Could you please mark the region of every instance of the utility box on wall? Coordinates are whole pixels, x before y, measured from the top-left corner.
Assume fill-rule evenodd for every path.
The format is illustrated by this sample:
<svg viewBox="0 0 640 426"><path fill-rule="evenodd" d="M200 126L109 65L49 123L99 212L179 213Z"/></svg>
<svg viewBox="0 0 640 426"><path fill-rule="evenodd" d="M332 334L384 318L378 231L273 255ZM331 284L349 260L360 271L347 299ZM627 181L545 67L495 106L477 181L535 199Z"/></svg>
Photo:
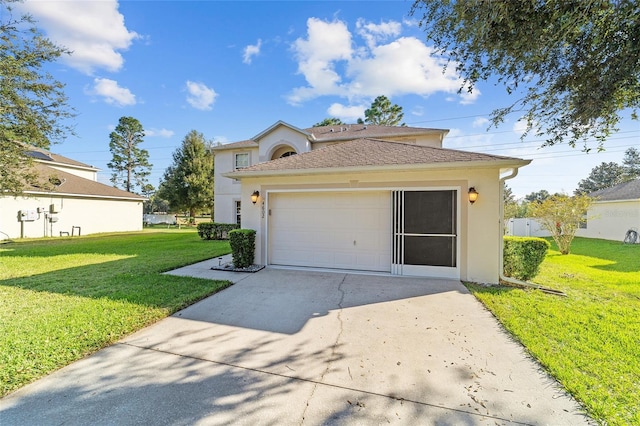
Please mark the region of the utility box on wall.
<svg viewBox="0 0 640 426"><path fill-rule="evenodd" d="M35 221L38 217L37 211L35 210L20 210L18 214L18 220L22 222L29 221Z"/></svg>
<svg viewBox="0 0 640 426"><path fill-rule="evenodd" d="M55 204L50 204L49 209L49 213L54 214L59 212L58 209Z"/></svg>

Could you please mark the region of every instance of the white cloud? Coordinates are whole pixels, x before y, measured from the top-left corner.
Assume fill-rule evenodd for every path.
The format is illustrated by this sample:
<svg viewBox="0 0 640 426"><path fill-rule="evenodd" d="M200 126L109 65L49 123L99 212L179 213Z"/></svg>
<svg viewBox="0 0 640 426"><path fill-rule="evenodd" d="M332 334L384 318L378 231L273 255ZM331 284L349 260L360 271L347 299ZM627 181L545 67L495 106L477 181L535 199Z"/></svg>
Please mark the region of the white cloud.
<svg viewBox="0 0 640 426"><path fill-rule="evenodd" d="M171 138L175 133L174 131L165 129L164 128L160 129L150 128L149 129L145 129L145 135L149 137L154 137Z"/></svg>
<svg viewBox="0 0 640 426"><path fill-rule="evenodd" d="M243 63L247 64L251 64L253 56L255 56L259 54L261 49L262 41L263 40L259 39L258 40L256 45L249 45L245 47L244 52L243 59Z"/></svg>
<svg viewBox="0 0 640 426"><path fill-rule="evenodd" d="M447 60L434 55L434 50L415 37L398 37L401 31L401 24L392 21L375 25L358 19L357 26L358 34L363 37L366 46L353 46L352 36L344 22L338 21L327 22L311 17L307 22L307 38L298 38L292 46L298 63L298 71L306 78L307 86L294 88L287 98L290 104L298 104L307 100L326 95L342 96L350 100L368 101L379 95L389 96L411 94L426 96L439 92L450 93L452 98L463 104L473 103L480 94L479 90L457 94L462 82L451 63L442 73ZM386 43L391 37L396 39Z"/></svg>
<svg viewBox="0 0 640 426"><path fill-rule="evenodd" d="M327 22L314 18L309 18L307 22L307 39L298 38L292 46L298 61L298 72L304 75L310 87L294 89L288 100L294 104L322 95L330 95L340 91L341 76L335 71L335 62L340 61L345 61L350 59L353 53L351 46L351 35L345 23L340 21Z"/></svg>
<svg viewBox="0 0 640 426"><path fill-rule="evenodd" d="M359 18L356 23L356 28L359 35L363 38L370 49L374 48L380 42L388 40L389 38L398 36L401 32L401 23L394 21L383 22L379 24L375 24L370 22L366 22L363 18Z"/></svg>
<svg viewBox="0 0 640 426"><path fill-rule="evenodd" d="M484 117L479 117L475 119L472 124L472 127L476 128L479 127L484 127L489 123L489 119L488 119Z"/></svg>
<svg viewBox="0 0 640 426"><path fill-rule="evenodd" d="M189 94L187 97L187 102L194 108L201 110L211 110L217 94L213 89L206 86L204 83L188 81L186 83L187 90Z"/></svg>
<svg viewBox="0 0 640 426"><path fill-rule="evenodd" d="M100 96L103 97L106 103L122 107L123 106L129 106L137 104L135 95L127 88L120 87L116 81L104 78L94 78L94 87L84 92L88 94Z"/></svg>
<svg viewBox="0 0 640 426"><path fill-rule="evenodd" d="M72 51L72 55L63 55L61 59L74 68L91 75L95 69L104 69L110 71L118 71L122 67L124 60L120 51L128 49L134 39L140 37L137 33L126 28L123 15L118 11L118 4L117 0L89 1L70 0L68 1L30 1L15 4L22 10L31 14L38 22L38 26L44 30L49 38L57 44L61 45Z"/></svg>
<svg viewBox="0 0 640 426"><path fill-rule="evenodd" d="M364 118L364 112L367 107L363 105L353 106L346 106L339 103L334 103L328 108L327 112L330 117L334 117L339 118L343 121L348 122L353 122L360 118Z"/></svg>
<svg viewBox="0 0 640 426"><path fill-rule="evenodd" d="M513 132L521 136L526 132L527 128L527 120L523 119L520 119L514 123L512 128Z"/></svg>

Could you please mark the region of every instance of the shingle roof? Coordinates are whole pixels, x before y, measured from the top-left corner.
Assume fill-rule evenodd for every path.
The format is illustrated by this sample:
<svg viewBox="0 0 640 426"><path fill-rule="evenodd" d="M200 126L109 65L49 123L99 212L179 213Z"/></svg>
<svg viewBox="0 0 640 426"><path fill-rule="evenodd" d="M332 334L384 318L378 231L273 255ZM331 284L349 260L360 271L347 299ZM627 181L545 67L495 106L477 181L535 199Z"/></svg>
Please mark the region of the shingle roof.
<svg viewBox="0 0 640 426"><path fill-rule="evenodd" d="M24 188L26 192L47 193L57 193L99 198L108 198L129 199L143 201L147 199L145 197L122 190L88 179L83 178L67 172L52 168L42 163L35 163L34 168L38 175L41 181L49 182L50 177L55 177L59 184L54 186L51 190L35 186Z"/></svg>
<svg viewBox="0 0 640 426"><path fill-rule="evenodd" d="M97 170L95 167L71 159L51 152L41 148L31 146L27 146L27 154L36 160L43 161L48 161L79 167L92 169Z"/></svg>
<svg viewBox="0 0 640 426"><path fill-rule="evenodd" d="M241 176L247 174L260 174L260 172L269 172L322 169L423 165L480 162L509 162L521 165L529 164L529 160L471 152L371 139L357 139L349 142L338 143L312 151L257 164L229 174L234 176Z"/></svg>
<svg viewBox="0 0 640 426"><path fill-rule="evenodd" d="M589 194L590 197L598 198L598 201L604 201L627 200L640 199L640 179L636 179L630 181L624 182L613 187L600 190Z"/></svg>
<svg viewBox="0 0 640 426"><path fill-rule="evenodd" d="M348 125L313 127L299 130L307 133L311 142L323 142L342 141L363 138L377 138L406 137L430 134L445 134L449 131L445 129L424 128L400 126L387 126L355 124ZM216 151L234 149L258 147L258 143L253 138L253 139L230 143L212 148ZM279 121L268 129L269 130L281 125L285 125L292 129L296 129L284 122ZM262 137L266 131L265 131L256 136L256 138Z"/></svg>
<svg viewBox="0 0 640 426"><path fill-rule="evenodd" d="M352 125L327 126L319 127L315 127L304 129L306 132L310 133L316 142L324 142L364 138L382 138L420 135L437 133L446 134L449 130L441 129L424 128L401 126L387 126L373 125L356 124Z"/></svg>
<svg viewBox="0 0 640 426"><path fill-rule="evenodd" d="M240 141L221 145L219 146L213 147L214 152L215 151L233 149L247 148L258 147L258 145L255 141L251 140L243 140L245 141Z"/></svg>

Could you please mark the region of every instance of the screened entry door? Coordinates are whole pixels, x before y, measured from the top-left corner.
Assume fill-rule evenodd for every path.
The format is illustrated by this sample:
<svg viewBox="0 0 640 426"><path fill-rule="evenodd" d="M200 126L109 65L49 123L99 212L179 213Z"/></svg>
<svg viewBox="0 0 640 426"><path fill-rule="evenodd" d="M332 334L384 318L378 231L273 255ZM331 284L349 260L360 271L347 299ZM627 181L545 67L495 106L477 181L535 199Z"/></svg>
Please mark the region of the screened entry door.
<svg viewBox="0 0 640 426"><path fill-rule="evenodd" d="M424 191L393 191L393 246L392 273L402 275L430 276L448 278L460 278L458 260L459 253L458 228L458 190L426 190Z"/></svg>

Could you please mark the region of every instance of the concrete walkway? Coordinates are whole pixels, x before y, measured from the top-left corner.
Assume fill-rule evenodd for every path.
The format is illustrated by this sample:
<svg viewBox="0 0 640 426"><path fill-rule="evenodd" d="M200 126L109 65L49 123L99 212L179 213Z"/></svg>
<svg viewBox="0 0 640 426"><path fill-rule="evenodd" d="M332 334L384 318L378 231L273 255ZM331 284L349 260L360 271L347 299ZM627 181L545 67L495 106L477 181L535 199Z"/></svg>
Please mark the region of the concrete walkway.
<svg viewBox="0 0 640 426"><path fill-rule="evenodd" d="M131 424L178 425L196 424L211 425L236 424L257 425L384 424L458 425L531 424L576 425L590 423L577 406L503 331L491 314L457 281L339 273L266 269L251 275L210 271L212 260L174 273L214 278L232 274L236 284L85 359L75 363L0 400L0 425L127 425Z"/></svg>

